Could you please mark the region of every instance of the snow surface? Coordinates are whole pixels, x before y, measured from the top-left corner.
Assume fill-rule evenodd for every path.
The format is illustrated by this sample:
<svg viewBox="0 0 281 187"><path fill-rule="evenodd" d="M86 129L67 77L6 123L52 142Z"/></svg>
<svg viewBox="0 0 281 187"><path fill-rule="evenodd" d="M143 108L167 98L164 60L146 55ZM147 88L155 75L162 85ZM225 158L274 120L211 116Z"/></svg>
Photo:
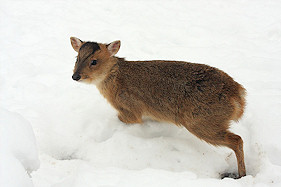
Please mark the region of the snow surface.
<svg viewBox="0 0 281 187"><path fill-rule="evenodd" d="M281 2L270 0L237 0L233 1L217 0L208 1L202 0L174 1L163 0L147 1L96 1L92 0L78 1L31 1L25 0L15 1L1 0L0 13L0 78L1 120L0 173L1 187L20 186L51 187L120 186L217 186L281 186L281 114ZM117 55L132 60L151 60L155 59L180 60L208 64L219 68L230 74L235 80L244 85L248 92L246 113L240 123L233 123L232 130L243 138L247 176L237 180L227 178L219 179L220 172L237 172L235 154L230 149L213 147L199 140L186 130L169 124L147 121L142 125L125 125L118 120L116 112L99 93L95 86L80 84L71 79L76 53L72 48L69 39L71 35L81 39L108 43L115 40L121 40L121 49ZM38 153L41 167L36 171L39 166ZM32 128L36 138L34 140Z"/></svg>

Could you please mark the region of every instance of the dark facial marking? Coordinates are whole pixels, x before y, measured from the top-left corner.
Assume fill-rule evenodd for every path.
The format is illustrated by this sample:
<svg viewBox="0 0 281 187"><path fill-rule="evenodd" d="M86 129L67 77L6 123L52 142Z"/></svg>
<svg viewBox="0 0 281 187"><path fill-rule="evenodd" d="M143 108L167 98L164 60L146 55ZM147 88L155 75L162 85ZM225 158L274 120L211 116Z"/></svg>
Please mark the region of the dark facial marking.
<svg viewBox="0 0 281 187"><path fill-rule="evenodd" d="M100 50L100 48L98 44L99 43L93 42L87 42L85 43L80 47L78 55L78 61L82 61L81 62L85 61L88 57L92 55L98 50Z"/></svg>
<svg viewBox="0 0 281 187"><path fill-rule="evenodd" d="M99 45L97 44L99 43L93 42L87 42L85 43L80 47L79 52L85 51L83 50L85 49L86 51L90 51L92 50L91 54L92 54L96 53L94 52L100 49Z"/></svg>

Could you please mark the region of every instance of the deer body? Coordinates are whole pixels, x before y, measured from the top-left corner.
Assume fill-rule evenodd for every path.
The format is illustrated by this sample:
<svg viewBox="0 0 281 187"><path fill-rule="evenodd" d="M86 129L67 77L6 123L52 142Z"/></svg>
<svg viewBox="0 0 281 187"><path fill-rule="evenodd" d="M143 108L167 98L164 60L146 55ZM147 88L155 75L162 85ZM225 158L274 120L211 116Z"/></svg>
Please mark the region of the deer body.
<svg viewBox="0 0 281 187"><path fill-rule="evenodd" d="M240 119L243 113L245 104L245 89L224 72L216 68L207 65L176 61L129 61L113 56L118 52L120 45L119 41L107 45L103 44L97 44L99 49L93 49L94 44L90 42L84 42L72 36L71 40L73 48L78 52L78 58L75 66L73 78L76 80L78 75L81 77L77 80L95 84L101 93L111 104L118 112L118 118L123 122L127 124L134 123L142 123L142 116L149 116L156 120L170 122L176 125L184 127L199 138L211 144L218 146L226 146L230 148L235 152L237 159L239 177L245 176L246 172L244 163L243 142L241 137L228 131L229 127L230 121Z"/></svg>

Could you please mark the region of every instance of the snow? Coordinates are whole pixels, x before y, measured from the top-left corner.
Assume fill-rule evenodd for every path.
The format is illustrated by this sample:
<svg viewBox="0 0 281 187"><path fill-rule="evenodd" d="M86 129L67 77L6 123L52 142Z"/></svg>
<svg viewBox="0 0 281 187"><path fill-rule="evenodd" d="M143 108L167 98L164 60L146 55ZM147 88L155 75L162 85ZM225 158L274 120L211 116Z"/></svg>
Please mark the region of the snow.
<svg viewBox="0 0 281 187"><path fill-rule="evenodd" d="M271 0L248 0L226 1L222 0L156 1L95 1L91 0L77 1L29 1L25 0L17 1L2 0L0 8L0 80L0 108L1 135L0 148L0 186L33 186L37 187L94 186L233 186L281 186L281 147L280 142L281 122L281 62L281 2ZM224 70L247 89L247 108L243 119L238 123L233 123L232 130L243 138L247 176L237 180L226 178L222 180L218 176L224 172L236 172L237 168L235 154L230 149L211 146L201 141L184 129L170 124L146 120L144 124L126 125L119 121L114 110L100 94L94 85L79 84L71 79L76 53L71 47L69 37L72 36L85 40L109 43L116 40L121 40L121 49L116 55L131 60L181 60L208 64Z"/></svg>
<svg viewBox="0 0 281 187"><path fill-rule="evenodd" d="M8 111L0 108L0 122L1 128L0 135L0 145L1 149L0 156L0 186L6 186L8 183L12 186L31 186L32 182L28 175L30 172L39 168L39 160L36 147L34 134L30 125L21 115L14 113Z"/></svg>

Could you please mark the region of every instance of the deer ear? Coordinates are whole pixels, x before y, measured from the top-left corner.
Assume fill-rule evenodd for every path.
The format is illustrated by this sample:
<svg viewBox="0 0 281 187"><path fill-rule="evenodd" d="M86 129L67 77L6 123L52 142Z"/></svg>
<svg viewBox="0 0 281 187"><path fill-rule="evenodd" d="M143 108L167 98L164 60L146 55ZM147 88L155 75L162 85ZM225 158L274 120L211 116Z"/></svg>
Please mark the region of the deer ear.
<svg viewBox="0 0 281 187"><path fill-rule="evenodd" d="M81 40L75 37L70 37L71 44L73 48L76 52L78 52L80 48L83 43Z"/></svg>
<svg viewBox="0 0 281 187"><path fill-rule="evenodd" d="M121 43L118 39L117 41L111 42L111 43L107 45L107 48L110 54L110 56L113 56L119 51Z"/></svg>

